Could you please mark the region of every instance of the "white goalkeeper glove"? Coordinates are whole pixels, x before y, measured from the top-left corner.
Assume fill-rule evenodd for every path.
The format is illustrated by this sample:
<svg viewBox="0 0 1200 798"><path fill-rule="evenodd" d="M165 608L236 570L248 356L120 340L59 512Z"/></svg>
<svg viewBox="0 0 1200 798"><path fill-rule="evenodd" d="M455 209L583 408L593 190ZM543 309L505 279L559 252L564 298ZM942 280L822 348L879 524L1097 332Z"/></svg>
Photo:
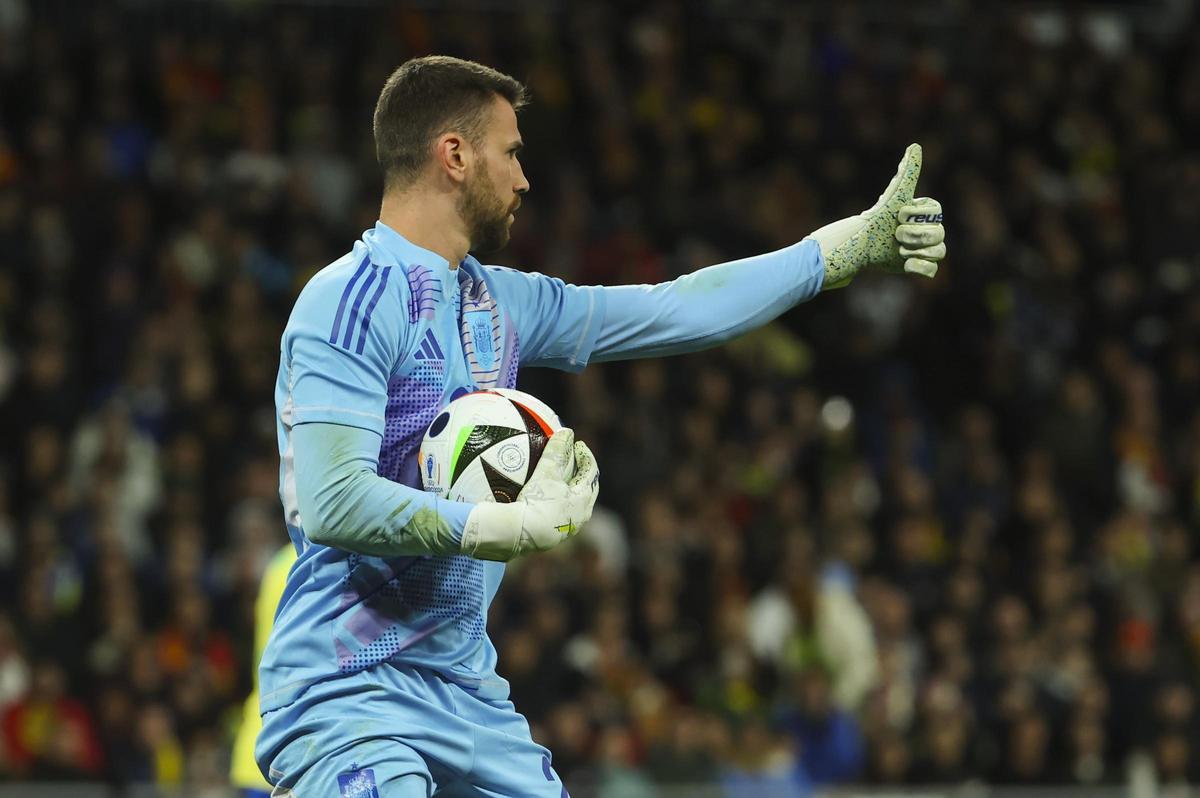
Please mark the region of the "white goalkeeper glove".
<svg viewBox="0 0 1200 798"><path fill-rule="evenodd" d="M572 429L564 428L554 433L547 443L536 468L513 503L478 503L468 516L461 542L461 553L480 559L506 561L528 552L547 550L573 536L590 517L597 497L599 472L594 456L584 443L575 441Z"/></svg>
<svg viewBox="0 0 1200 798"><path fill-rule="evenodd" d="M826 225L807 236L817 241L825 260L824 290L839 288L847 284L865 267L893 273L909 273L931 278L936 274L939 262L946 256L942 208L936 200L929 198L913 198L922 163L921 145L913 143L908 147L896 174L875 205L859 214Z"/></svg>

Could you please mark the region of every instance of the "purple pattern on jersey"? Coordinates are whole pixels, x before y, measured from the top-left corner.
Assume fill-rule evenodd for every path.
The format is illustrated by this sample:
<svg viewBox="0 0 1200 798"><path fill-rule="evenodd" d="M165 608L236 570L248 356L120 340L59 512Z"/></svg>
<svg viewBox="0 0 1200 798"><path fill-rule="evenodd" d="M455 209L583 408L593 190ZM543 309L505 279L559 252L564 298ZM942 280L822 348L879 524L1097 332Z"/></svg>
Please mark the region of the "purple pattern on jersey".
<svg viewBox="0 0 1200 798"><path fill-rule="evenodd" d="M395 621L395 613L410 610L410 606L393 603L389 608L369 611L365 609L356 614L355 621L360 617L368 617L379 623L376 636L357 651L353 651L340 640L335 640L335 653L337 657L339 670L344 673L354 672L394 657L422 642L443 628L452 620L433 617L419 630L399 626ZM483 623L481 616L479 622Z"/></svg>
<svg viewBox="0 0 1200 798"><path fill-rule="evenodd" d="M510 388L516 387L519 358L519 341L516 330L516 326L506 313L504 317L505 343L500 369L500 373L504 375L503 387Z"/></svg>
<svg viewBox="0 0 1200 798"><path fill-rule="evenodd" d="M378 473L389 480L418 488L420 483L416 459L413 455L419 447L424 433L440 409L445 388L444 365L441 361L425 361L410 374L393 376L388 384L388 398L385 411L385 426L380 453Z"/></svg>
<svg viewBox="0 0 1200 798"><path fill-rule="evenodd" d="M409 309L410 322L415 323L422 319L431 320L435 317L437 303L441 299L443 290L440 278L434 276L430 268L422 265L414 265L409 267L407 276L410 290Z"/></svg>
<svg viewBox="0 0 1200 798"><path fill-rule="evenodd" d="M342 627L347 636L334 642L340 671L352 672L393 657L450 625L469 640L478 641L485 637L487 601L483 562L467 557L400 557L387 560L351 554L341 599L342 608L359 604ZM425 361L408 375L396 375L389 381L384 433L379 460L379 475L412 487L420 485L416 454L426 429L442 408L446 389L444 361ZM515 327L506 315L501 326L501 315L482 281L460 281L465 290L459 319L469 312L487 309L492 314L494 343L499 348L503 336L500 361L487 384L476 380L477 387L515 387L519 362L519 342ZM473 379L477 377L468 349L470 332L464 323L460 328ZM406 626L397 625L397 618L406 618ZM424 617L418 628L413 617Z"/></svg>
<svg viewBox="0 0 1200 798"><path fill-rule="evenodd" d="M480 641L485 635L483 562L469 557L401 557L384 560L352 554L348 558L348 572L342 596L342 606L357 603L361 606L348 618L343 627L361 647L356 652L339 640L337 655L341 671L350 672L393 657L451 623L466 638ZM424 363L408 375L396 375L389 381L384 432L377 473L391 480L415 487L420 485L416 454L425 431L442 406L445 389L444 362ZM413 634L414 619L423 616L426 620L418 633ZM397 625L397 618L405 618L406 626Z"/></svg>
<svg viewBox="0 0 1200 798"><path fill-rule="evenodd" d="M344 629L352 635L360 644L368 645L376 641L384 634L394 621L378 611L356 612L345 625Z"/></svg>
<svg viewBox="0 0 1200 798"><path fill-rule="evenodd" d="M341 604L360 602L359 607L347 619L342 628L357 645L355 650L346 645L346 639L335 639L335 648L341 672L352 672L396 656L450 625L469 640L478 641L485 637L486 600L483 562L466 556L440 557L423 556L402 557L383 560L352 554L348 557L348 574ZM406 619L403 626L396 619Z"/></svg>
<svg viewBox="0 0 1200 798"><path fill-rule="evenodd" d="M366 608L371 603L369 599L389 582L399 577L412 563L412 557L378 558L350 554L351 567L343 581L343 588L340 600L340 610L361 601ZM368 642L373 637L369 621L355 618L347 622L345 627L361 642Z"/></svg>

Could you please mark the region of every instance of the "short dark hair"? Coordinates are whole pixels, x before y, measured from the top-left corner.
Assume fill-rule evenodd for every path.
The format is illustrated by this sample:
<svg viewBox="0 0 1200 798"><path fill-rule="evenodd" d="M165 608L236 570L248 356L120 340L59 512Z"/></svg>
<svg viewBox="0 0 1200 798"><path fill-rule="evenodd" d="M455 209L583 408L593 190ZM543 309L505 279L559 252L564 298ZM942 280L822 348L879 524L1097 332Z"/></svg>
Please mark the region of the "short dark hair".
<svg viewBox="0 0 1200 798"><path fill-rule="evenodd" d="M425 164L435 139L447 131L459 131L475 144L481 140L487 110L496 96L503 97L517 110L526 104L527 93L524 85L512 77L479 63L447 56L428 56L409 60L394 71L384 85L375 108L373 126L377 158L383 172L385 189L406 187L416 178Z"/></svg>

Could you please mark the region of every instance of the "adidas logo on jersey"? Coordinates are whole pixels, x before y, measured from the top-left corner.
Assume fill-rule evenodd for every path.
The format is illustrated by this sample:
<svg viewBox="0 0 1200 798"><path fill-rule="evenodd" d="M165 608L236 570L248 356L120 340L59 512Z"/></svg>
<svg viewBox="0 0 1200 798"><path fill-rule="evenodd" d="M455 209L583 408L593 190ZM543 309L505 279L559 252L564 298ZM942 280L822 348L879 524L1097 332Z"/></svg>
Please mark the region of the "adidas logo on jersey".
<svg viewBox="0 0 1200 798"><path fill-rule="evenodd" d="M424 361L444 361L445 358L443 352L438 343L432 329L427 329L417 350L413 356L415 360Z"/></svg>

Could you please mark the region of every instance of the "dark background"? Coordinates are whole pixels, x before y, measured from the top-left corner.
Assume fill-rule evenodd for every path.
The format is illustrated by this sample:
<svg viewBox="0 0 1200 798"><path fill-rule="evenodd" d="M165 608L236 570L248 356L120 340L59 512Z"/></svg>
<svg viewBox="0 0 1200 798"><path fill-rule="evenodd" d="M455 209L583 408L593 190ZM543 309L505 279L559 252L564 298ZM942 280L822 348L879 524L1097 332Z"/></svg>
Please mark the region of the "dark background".
<svg viewBox="0 0 1200 798"><path fill-rule="evenodd" d="M1200 762L1195 704L1200 648L1200 411L1200 153L1200 25L1193 2L1065 4L692 2L452 3L0 2L0 778L219 784L251 671L252 603L263 564L283 542L272 393L282 328L299 287L375 222L381 188L370 135L371 110L385 77L406 58L435 51L479 60L528 82L534 103L520 116L529 193L509 247L494 260L582 283L658 282L701 266L790 244L822 224L871 205L911 140L926 150L920 191L943 201L950 254L935 281L872 276L792 311L775 325L725 348L681 358L595 367L576 377L531 369L518 386L547 399L595 450L605 475L596 518L572 548L515 564L489 618L504 677L575 795L641 795L651 781L720 781L731 795L818 783L1110 783L1122 780L1127 755L1146 752L1165 782L1195 779Z"/></svg>

